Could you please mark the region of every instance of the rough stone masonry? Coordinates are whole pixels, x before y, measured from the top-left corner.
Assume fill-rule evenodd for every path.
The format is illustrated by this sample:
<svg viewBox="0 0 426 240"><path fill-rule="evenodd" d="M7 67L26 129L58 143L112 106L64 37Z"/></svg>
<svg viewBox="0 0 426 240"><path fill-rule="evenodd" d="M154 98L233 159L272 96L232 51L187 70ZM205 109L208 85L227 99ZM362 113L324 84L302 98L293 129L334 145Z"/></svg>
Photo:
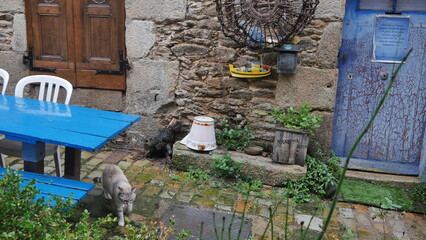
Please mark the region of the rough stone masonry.
<svg viewBox="0 0 426 240"><path fill-rule="evenodd" d="M212 117L218 122L226 118L235 121L245 120L259 142L272 143L274 134L274 124L268 112L275 106L281 107L297 106L304 101L312 101L312 107L323 115L325 120L315 137L328 147L330 140L337 76L336 59L341 40L341 26L345 0L325 0L320 2L313 20L299 36L302 51L298 54L298 64L297 73L292 75L280 75L275 73L277 53L269 51L255 51L239 45L222 34L221 27L216 16L215 4L214 0L126 0L126 41L127 55L132 68L127 74L127 88L126 92L94 89L75 89L71 104L129 113L144 116L143 120L130 129L127 135L132 145L141 146L146 138L154 135L173 118L179 119L184 125L184 132L188 131L194 116L205 115ZM28 67L22 63L22 56L27 49L25 23L24 0L3 0L0 9L0 67L6 69L11 75L11 81L7 93L12 94L17 81L28 74ZM247 64L251 61L260 61L273 68L273 74L265 78L253 79L239 79L230 77L228 65L233 64L239 66Z"/></svg>

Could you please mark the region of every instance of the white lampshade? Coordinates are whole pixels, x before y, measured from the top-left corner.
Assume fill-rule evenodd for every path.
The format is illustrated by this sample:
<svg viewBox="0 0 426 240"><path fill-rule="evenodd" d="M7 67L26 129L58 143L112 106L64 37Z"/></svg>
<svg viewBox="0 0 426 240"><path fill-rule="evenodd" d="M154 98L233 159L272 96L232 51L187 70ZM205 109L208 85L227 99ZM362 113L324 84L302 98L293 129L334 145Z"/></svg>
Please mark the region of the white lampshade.
<svg viewBox="0 0 426 240"><path fill-rule="evenodd" d="M185 138L181 140L181 143L185 145L189 148L194 150L205 151L209 151L213 150L217 148L215 135L214 124L214 119L210 117L202 116L195 117L189 133Z"/></svg>

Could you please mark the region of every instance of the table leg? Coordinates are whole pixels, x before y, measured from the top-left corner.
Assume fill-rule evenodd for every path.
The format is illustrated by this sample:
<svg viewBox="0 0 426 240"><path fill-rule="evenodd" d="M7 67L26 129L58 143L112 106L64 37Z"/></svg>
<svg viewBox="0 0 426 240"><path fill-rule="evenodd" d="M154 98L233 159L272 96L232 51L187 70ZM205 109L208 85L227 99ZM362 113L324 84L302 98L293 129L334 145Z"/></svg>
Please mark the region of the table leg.
<svg viewBox="0 0 426 240"><path fill-rule="evenodd" d="M81 156L81 151L82 150L69 147L65 147L65 163L64 178L75 180L79 181L80 179Z"/></svg>
<svg viewBox="0 0 426 240"><path fill-rule="evenodd" d="M26 171L44 174L44 166L45 148L45 144L44 142L40 142L32 143L22 142L22 158L24 161L24 171Z"/></svg>

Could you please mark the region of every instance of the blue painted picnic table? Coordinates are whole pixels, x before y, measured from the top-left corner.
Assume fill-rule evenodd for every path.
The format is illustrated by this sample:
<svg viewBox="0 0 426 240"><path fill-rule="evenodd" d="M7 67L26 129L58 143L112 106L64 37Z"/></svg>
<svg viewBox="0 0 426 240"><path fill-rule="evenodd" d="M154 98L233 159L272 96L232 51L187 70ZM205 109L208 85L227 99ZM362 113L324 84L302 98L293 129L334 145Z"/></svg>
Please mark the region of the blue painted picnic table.
<svg viewBox="0 0 426 240"><path fill-rule="evenodd" d="M65 146L65 166L64 177L72 179L79 180L80 176L80 172L81 150L94 151L100 148L111 139L129 127L134 123L140 120L140 116L126 114L83 107L43 101L6 95L0 95L0 134L4 134L8 139L17 140L22 142L24 166L24 170L32 172L43 173L44 169L44 147L45 143L50 143Z"/></svg>
<svg viewBox="0 0 426 240"><path fill-rule="evenodd" d="M74 204L79 202L83 198L94 188L94 184L62 178L35 173L29 172L19 171L19 173L22 177L22 180L20 186L23 187L27 186L32 180L35 180L35 187L41 192L36 196L35 201L43 197L46 202L50 202L50 206L56 205L56 203L53 197L58 196L64 200L71 197ZM0 167L0 177L1 179L6 172L6 169Z"/></svg>

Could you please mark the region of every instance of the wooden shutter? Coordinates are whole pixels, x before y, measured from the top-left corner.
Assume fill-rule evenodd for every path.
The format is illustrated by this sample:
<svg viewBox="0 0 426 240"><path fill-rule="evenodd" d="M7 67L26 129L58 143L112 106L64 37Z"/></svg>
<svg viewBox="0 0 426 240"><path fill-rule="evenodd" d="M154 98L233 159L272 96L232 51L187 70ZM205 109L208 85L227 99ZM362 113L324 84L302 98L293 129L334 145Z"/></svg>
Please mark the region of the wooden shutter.
<svg viewBox="0 0 426 240"><path fill-rule="evenodd" d="M125 59L124 26L124 17L125 11L123 1L115 0L79 0L74 2L75 30L76 39L75 43L76 47L76 62L77 86L125 90L125 73L120 74L120 59Z"/></svg>
<svg viewBox="0 0 426 240"><path fill-rule="evenodd" d="M32 52L32 65L33 69L41 69L54 70L54 72L49 72L31 71L30 74L45 74L56 75L65 78L75 85L75 69L74 44L72 10L72 1L60 0L27 0L25 3L26 8L28 43L29 51Z"/></svg>
<svg viewBox="0 0 426 240"><path fill-rule="evenodd" d="M120 90L125 90L125 44L124 40L125 28L125 12L124 1L120 0L25 0L27 21L28 49L32 56L28 57L31 69L30 74L47 74L60 76L70 81L74 86L79 87Z"/></svg>

